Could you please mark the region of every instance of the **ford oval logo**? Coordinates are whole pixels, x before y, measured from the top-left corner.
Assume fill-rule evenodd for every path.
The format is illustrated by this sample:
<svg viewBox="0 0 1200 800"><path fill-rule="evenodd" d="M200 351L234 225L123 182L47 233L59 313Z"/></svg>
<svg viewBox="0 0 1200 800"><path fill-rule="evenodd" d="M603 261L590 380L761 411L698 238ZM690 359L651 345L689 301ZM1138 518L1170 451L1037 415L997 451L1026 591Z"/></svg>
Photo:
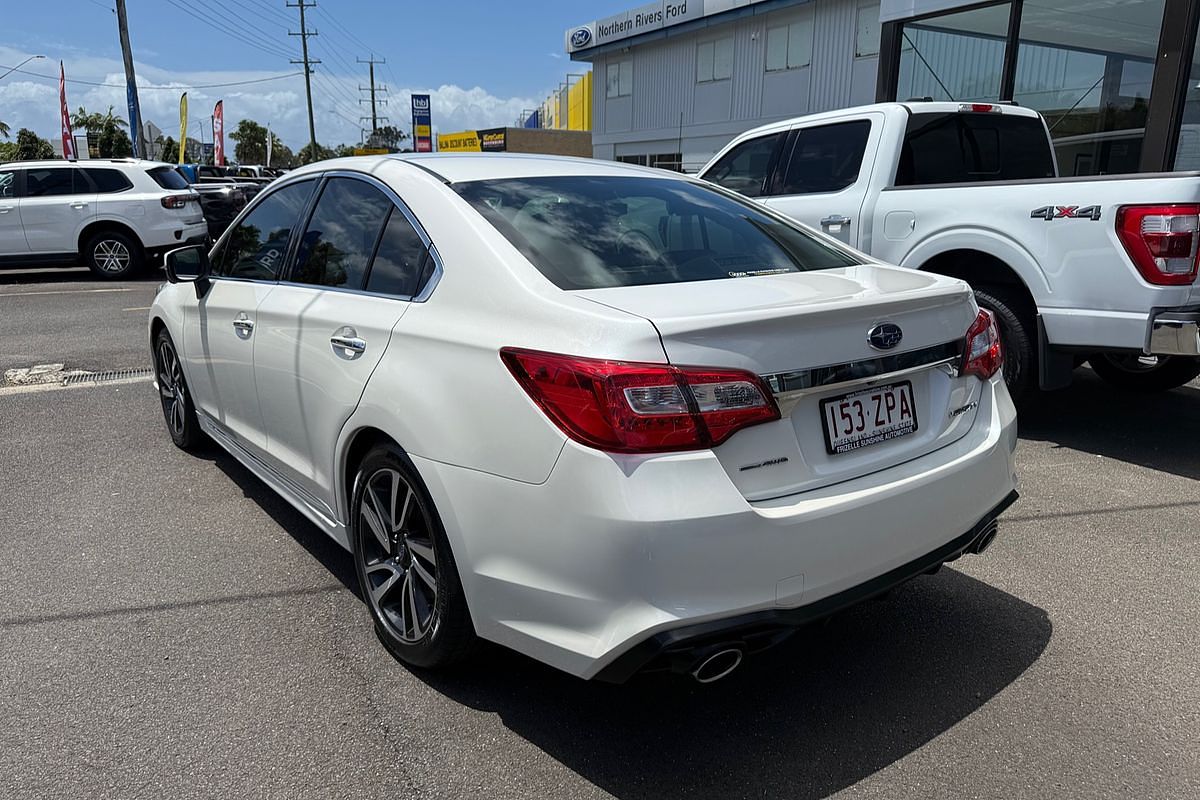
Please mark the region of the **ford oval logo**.
<svg viewBox="0 0 1200 800"><path fill-rule="evenodd" d="M581 27L573 32L570 37L571 46L576 49L586 47L592 41L592 34L590 29L586 27Z"/></svg>
<svg viewBox="0 0 1200 800"><path fill-rule="evenodd" d="M891 350L901 342L903 335L901 328L894 323L886 322L875 326L868 333L867 339L870 346L878 350Z"/></svg>

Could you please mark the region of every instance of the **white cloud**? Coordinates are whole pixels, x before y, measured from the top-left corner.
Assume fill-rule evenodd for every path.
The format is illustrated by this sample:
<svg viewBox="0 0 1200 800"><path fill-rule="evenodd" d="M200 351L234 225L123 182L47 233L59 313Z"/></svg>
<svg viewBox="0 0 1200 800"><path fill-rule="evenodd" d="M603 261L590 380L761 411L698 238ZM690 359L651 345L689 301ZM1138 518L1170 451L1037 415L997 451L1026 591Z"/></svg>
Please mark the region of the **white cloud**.
<svg viewBox="0 0 1200 800"><path fill-rule="evenodd" d="M232 131L240 119L249 118L270 127L295 151L309 141L303 76L298 75L280 80L240 86L188 90L191 137L199 136L202 121L205 137L211 136L208 119L217 100L224 99L226 132ZM445 84L434 89L394 88L378 112L404 131L410 130L410 94L430 93L434 128L443 132L513 125L523 109L536 108L545 92L532 97L497 97L481 87L466 88ZM0 118L15 130L26 126L52 142L58 138L57 57L50 51L46 60L32 61L22 69L51 77L43 80L15 72L0 82ZM178 106L181 87L255 80L278 73L251 71L172 71L141 62L136 65L142 118L159 126L166 135L178 136ZM313 81L314 116L318 141L327 145L360 140L359 117L370 113L368 104L359 105L358 77L337 77L318 71ZM118 60L71 53L64 58L67 77L67 101L72 112L82 104L90 111L104 111L110 104L123 117L127 116L123 67ZM0 44L0 64L14 65L24 59L27 52ZM69 81L74 80L113 84L109 86L90 86Z"/></svg>

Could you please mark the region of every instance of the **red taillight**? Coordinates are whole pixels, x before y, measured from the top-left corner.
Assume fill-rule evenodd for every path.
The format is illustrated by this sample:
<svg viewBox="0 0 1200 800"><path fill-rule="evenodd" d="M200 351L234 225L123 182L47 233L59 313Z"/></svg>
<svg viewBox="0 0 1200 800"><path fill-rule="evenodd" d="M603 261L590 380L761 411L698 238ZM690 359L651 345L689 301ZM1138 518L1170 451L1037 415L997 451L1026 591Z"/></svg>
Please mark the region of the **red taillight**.
<svg viewBox="0 0 1200 800"><path fill-rule="evenodd" d="M968 331L966 337L961 375L975 375L984 380L991 378L1003 365L1003 355L1001 341L994 315L989 310L981 309Z"/></svg>
<svg viewBox="0 0 1200 800"><path fill-rule="evenodd" d="M1197 257L1200 252L1200 205L1169 205L1164 206L1126 206L1119 208L1116 217L1117 232L1128 254L1145 280L1155 285L1189 285L1197 278Z"/></svg>
<svg viewBox="0 0 1200 800"><path fill-rule="evenodd" d="M680 367L659 364L601 360L504 347L500 357L524 389L562 431L577 442L609 452L638 453L702 449L717 446L743 427L778 419L780 414L770 391L758 376L741 370Z"/></svg>
<svg viewBox="0 0 1200 800"><path fill-rule="evenodd" d="M161 204L164 208L171 209L180 209L185 207L192 199L192 195L166 195L161 198Z"/></svg>

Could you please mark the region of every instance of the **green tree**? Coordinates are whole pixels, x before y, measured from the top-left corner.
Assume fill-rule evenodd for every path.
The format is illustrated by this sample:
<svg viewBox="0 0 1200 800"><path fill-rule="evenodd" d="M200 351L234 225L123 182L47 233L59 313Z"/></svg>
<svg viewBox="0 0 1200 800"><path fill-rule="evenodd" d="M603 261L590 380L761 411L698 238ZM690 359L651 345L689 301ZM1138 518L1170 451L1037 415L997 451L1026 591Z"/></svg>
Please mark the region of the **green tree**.
<svg viewBox="0 0 1200 800"><path fill-rule="evenodd" d="M300 164L306 164L334 157L334 151L317 143L314 156L311 143L302 148L297 155L297 159Z"/></svg>
<svg viewBox="0 0 1200 800"><path fill-rule="evenodd" d="M10 136L10 128L7 124L0 120L0 136L7 138Z"/></svg>
<svg viewBox="0 0 1200 800"><path fill-rule="evenodd" d="M0 163L8 162L18 160L18 145L14 142L0 142Z"/></svg>
<svg viewBox="0 0 1200 800"><path fill-rule="evenodd" d="M266 164L266 144L268 132L266 128L253 120L241 119L234 130L229 134L229 138L235 142L234 157L239 164ZM272 147L272 166L282 165L285 156L290 159L291 153L274 133L271 133Z"/></svg>
<svg viewBox="0 0 1200 800"><path fill-rule="evenodd" d="M16 160L41 160L55 158L55 152L53 146L46 140L27 128L21 128L18 132L16 141L17 147Z"/></svg>
<svg viewBox="0 0 1200 800"><path fill-rule="evenodd" d="M409 138L408 133L392 125L388 125L377 128L371 136L370 141L373 146L383 147L393 151L399 150L402 143Z"/></svg>
<svg viewBox="0 0 1200 800"><path fill-rule="evenodd" d="M333 150L333 157L339 158L344 157L353 156L356 146L351 144L338 144Z"/></svg>
<svg viewBox="0 0 1200 800"><path fill-rule="evenodd" d="M82 105L70 117L73 128L86 130L90 143L95 140L101 158L115 158L126 157L132 154L132 143L127 133L123 129L128 127L128 123L122 118L114 113L114 107L110 105L105 113L89 113Z"/></svg>
<svg viewBox="0 0 1200 800"><path fill-rule="evenodd" d="M179 151L178 143L171 136L167 136L164 140L161 136L158 143L162 149L159 156L159 160L169 163L177 163L178 159Z"/></svg>

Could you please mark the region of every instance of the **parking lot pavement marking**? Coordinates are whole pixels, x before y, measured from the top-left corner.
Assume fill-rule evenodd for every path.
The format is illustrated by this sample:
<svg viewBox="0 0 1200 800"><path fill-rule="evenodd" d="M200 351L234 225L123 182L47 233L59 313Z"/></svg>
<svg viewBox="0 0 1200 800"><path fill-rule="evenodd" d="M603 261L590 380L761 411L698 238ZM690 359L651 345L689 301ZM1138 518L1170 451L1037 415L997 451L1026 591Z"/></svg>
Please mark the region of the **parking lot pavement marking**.
<svg viewBox="0 0 1200 800"><path fill-rule="evenodd" d="M134 288L101 288L99 289L61 290L56 290L25 292L18 291L14 292L0 292L0 297L20 297L53 295L80 294L133 292Z"/></svg>
<svg viewBox="0 0 1200 800"><path fill-rule="evenodd" d="M125 308L121 310L124 312L130 312L145 311L150 309L150 306L145 306L143 307L135 307Z"/></svg>
<svg viewBox="0 0 1200 800"><path fill-rule="evenodd" d="M9 395L88 388L94 388L100 386L107 386L148 382L153 380L155 376L147 375L106 381L102 383L87 383L89 382L66 384L56 383L9 386L0 387L0 397L4 397Z"/></svg>

